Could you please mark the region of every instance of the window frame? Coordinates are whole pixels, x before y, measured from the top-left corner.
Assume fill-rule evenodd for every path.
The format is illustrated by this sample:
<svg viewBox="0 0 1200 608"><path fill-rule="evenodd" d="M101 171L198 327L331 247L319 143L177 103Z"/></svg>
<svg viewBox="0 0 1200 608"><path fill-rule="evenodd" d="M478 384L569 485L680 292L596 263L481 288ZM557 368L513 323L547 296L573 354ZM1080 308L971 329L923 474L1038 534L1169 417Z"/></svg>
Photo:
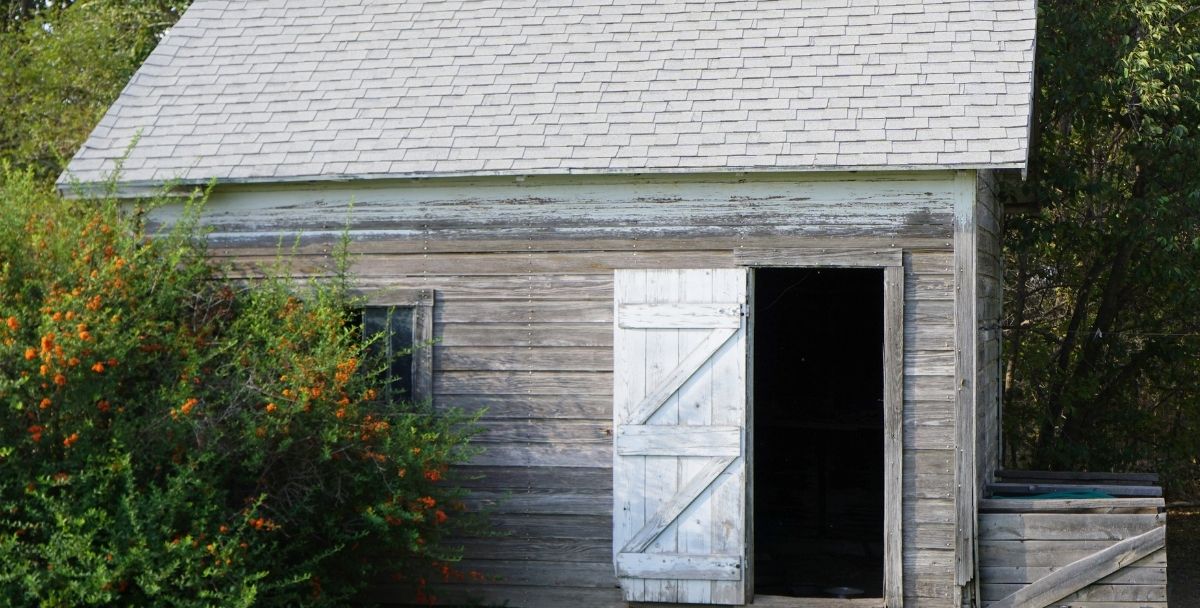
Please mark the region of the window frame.
<svg viewBox="0 0 1200 608"><path fill-rule="evenodd" d="M350 290L351 295L360 298L357 307L361 309L372 308L412 308L412 340L413 348L411 356L411 401L415 403L432 403L433 393L432 369L433 365L433 309L436 298L434 290L370 288L358 288Z"/></svg>

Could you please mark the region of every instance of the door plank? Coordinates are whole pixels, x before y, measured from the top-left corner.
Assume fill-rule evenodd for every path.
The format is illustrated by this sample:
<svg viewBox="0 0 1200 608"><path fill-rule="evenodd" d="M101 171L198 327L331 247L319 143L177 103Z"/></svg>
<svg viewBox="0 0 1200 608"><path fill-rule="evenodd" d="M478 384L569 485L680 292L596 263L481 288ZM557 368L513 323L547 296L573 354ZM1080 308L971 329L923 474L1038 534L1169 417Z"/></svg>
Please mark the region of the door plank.
<svg viewBox="0 0 1200 608"><path fill-rule="evenodd" d="M741 326L742 307L741 303L670 303L630 304L618 307L618 326L625 329L685 329L726 328L736 330Z"/></svg>
<svg viewBox="0 0 1200 608"><path fill-rule="evenodd" d="M644 551L670 524L700 496L735 459L735 457L720 457L712 459L676 494L661 506L657 511L631 539L622 547L622 551L632 553Z"/></svg>
<svg viewBox="0 0 1200 608"><path fill-rule="evenodd" d="M742 576L742 561L740 556L676 554L619 553L617 559L618 576L660 579L710 580L740 580Z"/></svg>
<svg viewBox="0 0 1200 608"><path fill-rule="evenodd" d="M651 425L623 426L618 428L615 440L616 454L623 456L669 456L678 457L701 456L736 457L740 455L742 446L740 428L733 426L697 426L687 427L664 425Z"/></svg>
<svg viewBox="0 0 1200 608"><path fill-rule="evenodd" d="M698 344L693 347L686 357L675 366L637 405L625 423L632 425L643 424L653 416L663 404L702 368L704 363L732 337L737 334L737 329L722 329L713 330Z"/></svg>

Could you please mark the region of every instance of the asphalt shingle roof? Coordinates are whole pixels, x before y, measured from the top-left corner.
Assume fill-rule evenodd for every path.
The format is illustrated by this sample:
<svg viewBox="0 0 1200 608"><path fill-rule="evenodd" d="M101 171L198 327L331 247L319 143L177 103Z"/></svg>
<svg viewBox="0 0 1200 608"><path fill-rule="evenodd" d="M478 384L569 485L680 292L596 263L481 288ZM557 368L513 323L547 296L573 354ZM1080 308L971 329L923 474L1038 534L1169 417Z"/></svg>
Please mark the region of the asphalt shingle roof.
<svg viewBox="0 0 1200 608"><path fill-rule="evenodd" d="M99 182L141 133L125 164L120 182L150 184L167 180L279 181L444 175L986 167L1024 168L1027 152L1035 19L1034 0L774 0L744 1L620 0L197 0L136 74L68 167L68 173L83 182Z"/></svg>

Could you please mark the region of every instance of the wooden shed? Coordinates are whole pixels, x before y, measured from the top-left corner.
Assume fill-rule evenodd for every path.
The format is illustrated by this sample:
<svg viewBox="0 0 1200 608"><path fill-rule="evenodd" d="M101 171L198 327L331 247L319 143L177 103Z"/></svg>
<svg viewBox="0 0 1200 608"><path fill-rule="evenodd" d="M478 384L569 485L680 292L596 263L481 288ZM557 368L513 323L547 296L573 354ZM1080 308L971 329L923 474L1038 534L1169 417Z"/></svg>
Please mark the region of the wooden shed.
<svg viewBox="0 0 1200 608"><path fill-rule="evenodd" d="M981 591L980 501L999 464L1000 211L992 191L995 178L1026 168L1034 35L1034 0L523 1L197 0L133 79L72 163L61 184L99 185L127 153L117 190L131 198L169 182L179 189L215 182L205 217L215 253L241 269L274 258L278 240L300 238L295 268L310 276L328 272L330 245L348 221L358 283L374 304L407 310L406 339L436 342L412 360L412 392L440 407L484 408L483 455L469 466L474 501L493 508L502 537L464 539L466 565L500 578L458 590L515 606L624 606L628 602L792 606L976 606L1025 579Z"/></svg>

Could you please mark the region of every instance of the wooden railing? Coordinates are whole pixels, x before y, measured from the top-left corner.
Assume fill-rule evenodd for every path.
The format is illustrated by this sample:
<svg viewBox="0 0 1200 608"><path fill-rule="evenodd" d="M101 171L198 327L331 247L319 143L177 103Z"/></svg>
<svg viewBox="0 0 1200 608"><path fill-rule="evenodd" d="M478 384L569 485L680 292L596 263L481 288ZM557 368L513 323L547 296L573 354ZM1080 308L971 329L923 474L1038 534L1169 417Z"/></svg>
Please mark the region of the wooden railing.
<svg viewBox="0 0 1200 608"><path fill-rule="evenodd" d="M1166 587L1165 508L1156 476L1148 474L1081 473L1002 471L988 488L990 497L981 501L979 519L980 570L982 605L991 608L1036 608L1068 606L1075 608L1108 608L1120 606L1156 608L1167 606Z"/></svg>

